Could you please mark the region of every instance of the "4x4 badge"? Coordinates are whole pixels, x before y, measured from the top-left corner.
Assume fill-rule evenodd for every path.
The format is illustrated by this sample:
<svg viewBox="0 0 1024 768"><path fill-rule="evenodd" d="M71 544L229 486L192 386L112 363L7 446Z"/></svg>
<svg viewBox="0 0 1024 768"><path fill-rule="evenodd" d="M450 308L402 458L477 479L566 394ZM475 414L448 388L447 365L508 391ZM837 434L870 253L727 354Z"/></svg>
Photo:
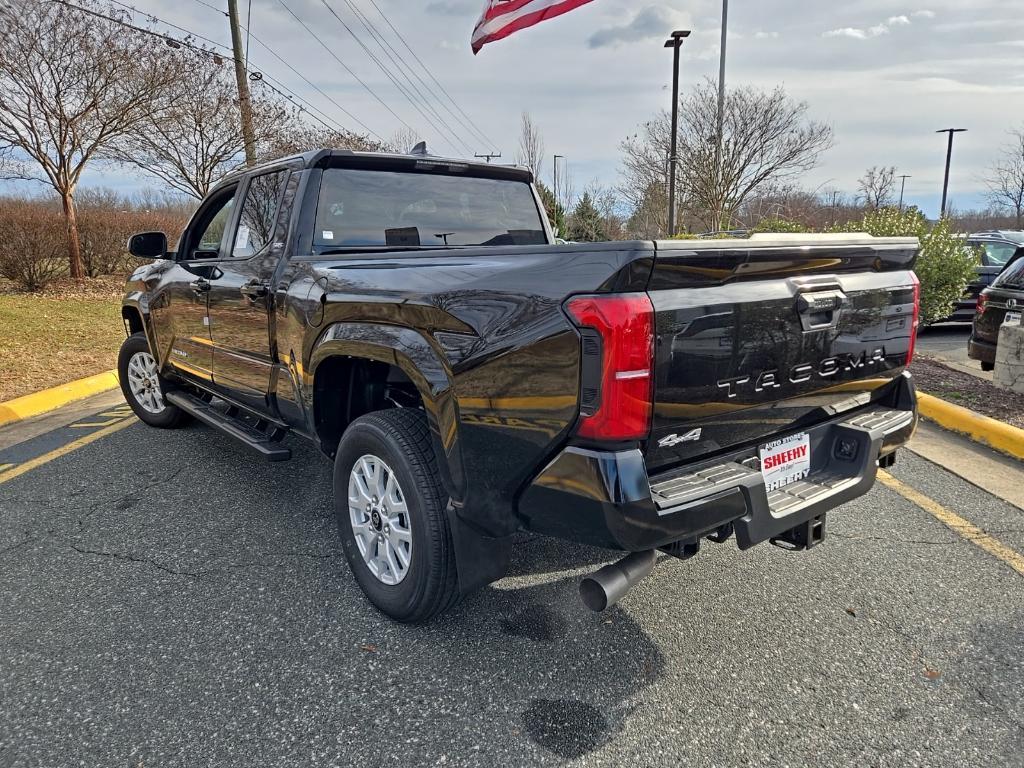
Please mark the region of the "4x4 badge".
<svg viewBox="0 0 1024 768"><path fill-rule="evenodd" d="M701 439L702 428L696 428L681 436L675 433L668 435L657 442L660 447L670 447L685 442L697 441Z"/></svg>

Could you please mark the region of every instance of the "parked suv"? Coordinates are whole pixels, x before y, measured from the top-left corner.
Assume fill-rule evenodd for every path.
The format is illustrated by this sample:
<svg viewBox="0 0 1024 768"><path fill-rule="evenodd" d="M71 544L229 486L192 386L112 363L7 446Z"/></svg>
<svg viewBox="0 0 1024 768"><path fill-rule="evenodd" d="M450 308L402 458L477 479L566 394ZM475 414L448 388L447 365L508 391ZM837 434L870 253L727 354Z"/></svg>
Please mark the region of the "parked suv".
<svg viewBox="0 0 1024 768"><path fill-rule="evenodd" d="M980 249L981 261L977 269L977 278L969 284L963 297L957 302L953 314L946 320L968 322L973 320L979 296L984 289L989 286L1011 260L1024 251L1024 232L1016 231L990 231L971 234L965 240L966 246Z"/></svg>
<svg viewBox="0 0 1024 768"><path fill-rule="evenodd" d="M983 370L991 371L994 367L999 331L1008 314L1024 312L1024 247L1020 247L1010 262L994 280L990 286L982 291L979 296L968 348L969 357L980 361Z"/></svg>

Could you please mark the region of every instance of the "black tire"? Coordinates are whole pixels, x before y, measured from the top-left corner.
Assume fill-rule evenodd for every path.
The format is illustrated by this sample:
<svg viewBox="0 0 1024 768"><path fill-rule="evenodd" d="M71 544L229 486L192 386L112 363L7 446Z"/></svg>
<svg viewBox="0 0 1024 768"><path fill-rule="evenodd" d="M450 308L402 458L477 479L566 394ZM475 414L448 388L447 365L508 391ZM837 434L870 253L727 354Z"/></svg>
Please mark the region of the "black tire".
<svg viewBox="0 0 1024 768"><path fill-rule="evenodd" d="M145 335L140 332L132 335L121 345L118 361L118 376L123 395L138 418L148 425L159 428L174 428L187 421L187 414L177 407L164 402L162 411L155 413L147 409L134 394L129 383L129 364L134 356L141 353L152 354ZM162 396L166 389L165 381L158 377L158 385Z"/></svg>
<svg viewBox="0 0 1024 768"><path fill-rule="evenodd" d="M990 362L986 362L982 361L981 364L981 370L986 372L990 372L994 370L994 363Z"/></svg>
<svg viewBox="0 0 1024 768"><path fill-rule="evenodd" d="M341 439L334 466L334 491L336 516L345 555L353 574L366 596L381 612L400 622L423 622L453 606L459 599L455 555L447 512L448 496L441 483L425 416L421 411L410 409L393 409L368 414L353 421ZM392 469L402 491L408 512L412 543L407 574L396 584L386 584L373 573L360 551L351 522L348 499L350 473L358 460L368 454L378 457Z"/></svg>

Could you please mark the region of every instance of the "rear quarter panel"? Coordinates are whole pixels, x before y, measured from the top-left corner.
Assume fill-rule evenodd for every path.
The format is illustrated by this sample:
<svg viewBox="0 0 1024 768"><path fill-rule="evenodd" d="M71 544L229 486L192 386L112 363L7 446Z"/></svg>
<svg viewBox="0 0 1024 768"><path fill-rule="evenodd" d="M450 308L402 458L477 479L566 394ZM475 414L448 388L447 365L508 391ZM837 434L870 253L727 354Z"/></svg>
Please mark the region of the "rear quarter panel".
<svg viewBox="0 0 1024 768"><path fill-rule="evenodd" d="M359 254L294 260L294 285L307 295L288 299L294 310L278 320L281 362L307 373L295 383L311 412L311 388L317 348L336 326L355 323L405 327L414 330L441 360L454 394L455 408L438 412L434 427L450 461L459 463L450 474L464 481L451 492L464 517L492 535L507 534L519 526L512 513L515 494L540 469L564 439L576 419L579 381L579 339L560 306L569 294L619 290L642 290L650 271L652 246L638 242L562 246L477 248L453 251ZM301 353L295 343L302 336Z"/></svg>

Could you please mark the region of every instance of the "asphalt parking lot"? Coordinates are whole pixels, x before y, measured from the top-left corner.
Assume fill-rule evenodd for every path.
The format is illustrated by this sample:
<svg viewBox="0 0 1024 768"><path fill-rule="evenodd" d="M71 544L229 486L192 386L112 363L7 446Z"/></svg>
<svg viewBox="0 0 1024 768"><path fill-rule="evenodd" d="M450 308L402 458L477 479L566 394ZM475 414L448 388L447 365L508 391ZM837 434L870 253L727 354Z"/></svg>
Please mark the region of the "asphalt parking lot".
<svg viewBox="0 0 1024 768"><path fill-rule="evenodd" d="M578 578L614 556L548 539L523 537L511 573L428 626L401 626L386 620L363 600L341 557L331 507L328 463L299 440L291 440L295 460L266 465L202 425L159 433L108 404L71 425L44 428L0 454L0 767L63 766L554 765L1024 766L1024 511L906 450L887 483L831 514L826 545L798 555L764 545L742 554L731 544L706 547L695 561L665 560L620 606L600 616L584 610L576 593ZM936 510L951 512L969 524L954 531Z"/></svg>
<svg viewBox="0 0 1024 768"><path fill-rule="evenodd" d="M946 365L988 381L992 381L994 373L982 371L979 362L968 358L968 341L971 331L971 323L942 323L922 328L919 332L916 349L923 354L941 361Z"/></svg>

